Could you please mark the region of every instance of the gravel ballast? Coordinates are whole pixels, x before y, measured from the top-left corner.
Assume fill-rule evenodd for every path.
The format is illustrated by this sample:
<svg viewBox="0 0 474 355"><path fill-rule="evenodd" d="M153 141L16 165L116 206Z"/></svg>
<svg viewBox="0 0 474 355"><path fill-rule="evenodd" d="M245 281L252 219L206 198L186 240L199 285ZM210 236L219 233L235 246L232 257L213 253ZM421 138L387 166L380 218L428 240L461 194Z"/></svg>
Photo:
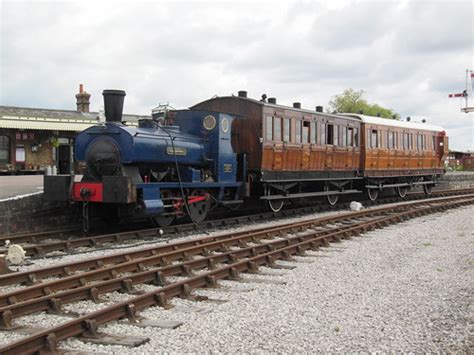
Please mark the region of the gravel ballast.
<svg viewBox="0 0 474 355"><path fill-rule="evenodd" d="M221 290L199 290L195 293L228 301L222 304L175 299L171 301L176 307L168 311L155 306L140 314L151 319L179 320L185 324L176 329L138 328L123 322L109 324L100 330L108 333L151 337L150 342L138 348L90 345L74 338L60 344L61 348L74 350L129 353L144 352L273 352L284 353L326 351L334 352L353 351L440 352L473 352L472 328L473 316L472 300L474 272L473 239L474 235L473 206L419 218L370 233L308 254L313 257L296 259L304 262L285 262L298 267L293 270L261 269L276 274L262 276L246 275L244 277L286 281L286 285L220 281Z"/></svg>

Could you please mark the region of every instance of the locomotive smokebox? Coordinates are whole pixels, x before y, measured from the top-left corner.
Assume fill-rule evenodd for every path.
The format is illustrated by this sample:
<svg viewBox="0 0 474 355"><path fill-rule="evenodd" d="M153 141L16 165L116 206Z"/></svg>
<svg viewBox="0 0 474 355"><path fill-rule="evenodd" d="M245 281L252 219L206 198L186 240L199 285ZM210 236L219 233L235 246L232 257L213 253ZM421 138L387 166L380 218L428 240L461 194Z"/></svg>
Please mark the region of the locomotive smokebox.
<svg viewBox="0 0 474 355"><path fill-rule="evenodd" d="M104 107L106 119L106 122L121 122L122 118L123 106L124 102L124 98L126 95L125 91L119 90L103 90L104 103Z"/></svg>

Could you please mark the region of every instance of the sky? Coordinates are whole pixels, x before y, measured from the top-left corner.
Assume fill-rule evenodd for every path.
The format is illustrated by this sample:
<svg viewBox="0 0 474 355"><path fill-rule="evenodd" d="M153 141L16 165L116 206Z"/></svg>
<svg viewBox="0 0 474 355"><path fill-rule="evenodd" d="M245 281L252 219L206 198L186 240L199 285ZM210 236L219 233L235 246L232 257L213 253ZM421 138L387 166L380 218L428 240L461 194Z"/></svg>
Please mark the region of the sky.
<svg viewBox="0 0 474 355"><path fill-rule="evenodd" d="M450 148L460 150L474 150L474 113L461 113L461 99L449 99L447 94L461 92L465 89L466 69L474 70L474 1L410 0L391 1L338 0L326 1L113 1L44 1L0 0L0 105L65 109L75 109L75 95L81 82L91 95L91 111L98 111L102 104L102 89L122 89L127 92L124 113L147 114L160 103L167 103L177 108L186 108L215 95L224 96L247 90L250 97L259 99L264 92L269 97L276 97L278 103L291 106L293 102L301 102L303 108L314 109L317 104L327 108L331 98L349 88L364 90L366 100L394 110L403 118L410 116L414 120L426 119L428 123L443 126L450 137ZM474 106L474 94L469 105Z"/></svg>

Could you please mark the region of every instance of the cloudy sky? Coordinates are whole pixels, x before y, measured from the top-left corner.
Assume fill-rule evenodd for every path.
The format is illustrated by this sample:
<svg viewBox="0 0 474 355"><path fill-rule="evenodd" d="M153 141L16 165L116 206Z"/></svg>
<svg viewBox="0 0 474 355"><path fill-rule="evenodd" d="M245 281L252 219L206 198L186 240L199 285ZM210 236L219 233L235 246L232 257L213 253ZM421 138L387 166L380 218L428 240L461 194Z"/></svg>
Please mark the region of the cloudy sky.
<svg viewBox="0 0 474 355"><path fill-rule="evenodd" d="M101 95L102 89L115 88L126 90L125 112L146 114L159 103L169 102L174 107L183 108L216 95L222 96L246 89L251 97L260 98L262 93L276 97L279 103L290 105L295 101L301 102L303 107L312 109L317 105L327 106L330 98L348 88L364 89L368 101L393 109L404 117L426 118L428 122L444 126L451 137L451 149L474 149L474 114L460 113L460 99L448 99L448 94L462 91L465 86L465 69L474 69L473 56L473 1L405 1L243 1L130 1L126 2L72 1L18 1L0 0L0 105L69 109L75 109L75 95L81 82L92 95L91 110L98 110L102 103Z"/></svg>

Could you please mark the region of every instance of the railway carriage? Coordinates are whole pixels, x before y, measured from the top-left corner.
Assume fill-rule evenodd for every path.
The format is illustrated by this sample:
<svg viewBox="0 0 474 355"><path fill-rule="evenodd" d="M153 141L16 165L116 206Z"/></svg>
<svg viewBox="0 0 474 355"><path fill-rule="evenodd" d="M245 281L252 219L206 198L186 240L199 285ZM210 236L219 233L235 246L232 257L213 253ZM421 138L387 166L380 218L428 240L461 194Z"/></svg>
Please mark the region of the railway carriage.
<svg viewBox="0 0 474 355"><path fill-rule="evenodd" d="M228 113L242 118L234 121L232 143L236 153L247 161L247 180L251 187L252 197L263 199L274 212L280 211L285 202L325 195L331 204L336 204L338 195L358 192L353 184L362 178L359 173L361 151L360 144L361 121L355 118L323 113L321 107L317 107L315 111L301 109L301 105L297 102L291 107L277 105L275 98L260 101L248 98L246 91L240 91L238 96L216 97L195 105L191 109L204 109Z"/></svg>
<svg viewBox="0 0 474 355"><path fill-rule="evenodd" d="M277 213L286 202L325 196L331 205L336 204L340 195L367 192L369 199L375 200L383 189L394 188L404 198L409 188L421 184L426 193L430 193L437 180L444 174L444 159L448 151L447 133L440 127L419 123L413 123L355 114L324 114L321 106L317 106L315 111L302 109L300 103L294 103L292 107L278 105L275 98L256 100L247 97L246 91L240 91L238 96L215 97L195 105L191 109L205 109L228 113L243 118L234 121L232 144L238 156L244 156L248 164L247 179L251 184L254 197L265 200L271 209Z"/></svg>
<svg viewBox="0 0 474 355"><path fill-rule="evenodd" d="M433 187L438 179L445 173L444 160L448 153L448 139L445 131L440 127L423 123L406 122L362 115L347 114L346 116L358 118L362 123L362 139L361 143L362 153L360 164L360 169L365 179L365 186L370 200L375 200L380 192L385 188L394 188L400 197L404 197L411 186L422 185L426 194L430 194Z"/></svg>

